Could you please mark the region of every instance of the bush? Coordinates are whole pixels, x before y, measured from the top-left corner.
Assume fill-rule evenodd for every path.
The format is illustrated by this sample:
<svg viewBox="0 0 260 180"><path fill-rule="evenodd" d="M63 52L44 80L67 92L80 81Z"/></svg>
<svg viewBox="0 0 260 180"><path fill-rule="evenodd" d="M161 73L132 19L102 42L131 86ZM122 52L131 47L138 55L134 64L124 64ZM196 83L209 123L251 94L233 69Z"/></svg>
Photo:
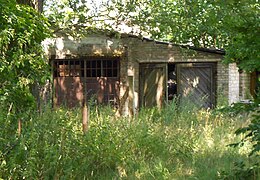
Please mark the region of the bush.
<svg viewBox="0 0 260 180"><path fill-rule="evenodd" d="M230 144L230 146L237 148L237 147L241 147L246 146L250 143L251 146L250 151L248 154L249 157L246 160L242 161L235 161L232 173L228 173L224 172L224 179L231 179L238 178L242 179L249 178L254 178L260 174L260 163L259 159L260 151L260 117L259 100L259 96L255 101L249 104L237 103L233 104L232 106L221 109L221 112L223 112L229 115L234 116L243 116L247 115L249 117L250 121L250 122L243 126L238 128L234 133L238 136L242 136L242 137L238 142ZM252 159L257 159L256 161L254 160L252 162Z"/></svg>

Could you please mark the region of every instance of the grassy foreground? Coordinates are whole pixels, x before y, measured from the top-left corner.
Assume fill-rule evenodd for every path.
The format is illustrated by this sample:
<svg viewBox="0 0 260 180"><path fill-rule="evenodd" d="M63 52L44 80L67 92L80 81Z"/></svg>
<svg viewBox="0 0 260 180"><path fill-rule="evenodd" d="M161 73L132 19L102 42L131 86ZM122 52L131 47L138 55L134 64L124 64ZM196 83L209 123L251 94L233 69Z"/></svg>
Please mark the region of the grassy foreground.
<svg viewBox="0 0 260 180"><path fill-rule="evenodd" d="M89 131L83 136L81 121L81 110L56 109L58 110L47 109L42 115L36 114L30 114L23 121L22 134L18 138L16 130L17 124L13 116L0 114L0 179L100 179L215 179L259 179L260 171L248 171L243 168L259 160L247 156L252 146L248 141L244 146L234 148L227 145L241 139L243 137L233 135L236 129L248 123L248 117L244 115L230 116L219 113L215 111L200 110L190 107L177 108L174 102L160 111L156 109L144 109L134 118L115 117L113 110L109 107L91 108L90 113Z"/></svg>

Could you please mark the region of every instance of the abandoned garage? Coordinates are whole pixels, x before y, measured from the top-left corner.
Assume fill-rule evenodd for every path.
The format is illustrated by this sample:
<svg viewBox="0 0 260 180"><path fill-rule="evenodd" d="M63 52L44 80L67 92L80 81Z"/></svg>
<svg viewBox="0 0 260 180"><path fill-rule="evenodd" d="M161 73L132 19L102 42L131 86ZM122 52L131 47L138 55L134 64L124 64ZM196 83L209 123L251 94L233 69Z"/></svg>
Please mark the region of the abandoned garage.
<svg viewBox="0 0 260 180"><path fill-rule="evenodd" d="M161 42L150 39L127 34L120 34L120 37L112 37L107 34L88 34L85 38L77 39L60 33L57 38L46 40L46 52L50 58L53 72L53 100L54 106L58 106L65 105L69 107L81 106L84 101L88 102L90 101L100 104L109 104L118 108L121 114L134 115L141 107L151 107L156 106L160 109L166 101L170 101L177 96L183 99L186 97L192 102L200 107L210 108L215 106L225 97L230 103L238 101L241 98L247 98L246 92L250 86L250 77L244 73L239 73L235 64L225 65L221 62L223 58L224 52L220 50L212 49L206 49L177 45L165 42Z"/></svg>

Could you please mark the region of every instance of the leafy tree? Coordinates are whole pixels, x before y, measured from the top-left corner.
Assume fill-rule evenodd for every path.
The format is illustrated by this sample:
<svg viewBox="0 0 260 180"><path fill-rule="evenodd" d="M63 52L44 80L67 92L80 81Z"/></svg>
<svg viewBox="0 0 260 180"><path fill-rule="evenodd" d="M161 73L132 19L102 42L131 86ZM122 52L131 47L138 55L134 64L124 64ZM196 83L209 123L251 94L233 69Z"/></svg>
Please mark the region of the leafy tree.
<svg viewBox="0 0 260 180"><path fill-rule="evenodd" d="M226 50L226 63L234 62L238 63L239 68L248 71L260 70L259 51L260 42L259 39L259 5L258 0L231 0L227 2L220 0L211 1L199 0L195 1L185 0L108 0L95 1L77 0L50 1L46 0L46 10L45 14L49 19L56 31L61 29L76 30L78 33L89 28L94 28L114 30L118 31L125 30L125 25L134 32L138 34L151 36L156 39L166 40L175 43L193 45L198 47L213 48L220 48Z"/></svg>
<svg viewBox="0 0 260 180"><path fill-rule="evenodd" d="M231 62L236 62L241 70L246 70L244 71L251 72L256 70L260 72L260 55L259 51L260 47L260 20L259 16L260 8L258 0L250 0L248 1L242 0L240 1L232 1L227 4L227 9L230 15L225 17L225 24L226 32L229 34L230 40L229 44L225 48L227 53L226 56L226 61L230 63Z"/></svg>
<svg viewBox="0 0 260 180"><path fill-rule="evenodd" d="M29 6L17 4L15 0L0 0L0 20L1 24L0 29L0 104L7 109L7 108L12 107L13 111L17 113L26 111L34 105L34 99L30 89L33 84L43 82L48 73L48 64L43 55L41 43L48 35L48 28L46 19L35 10Z"/></svg>
<svg viewBox="0 0 260 180"><path fill-rule="evenodd" d="M83 34L90 30L98 29L99 30L120 31L123 25L127 24L129 29L134 24L130 22L135 18L136 18L141 7L145 7L147 5L146 0L102 0L98 1L88 0L58 0L56 1L46 0L44 4L44 14L48 19L55 34L60 31L65 32L71 35L76 36Z"/></svg>
<svg viewBox="0 0 260 180"><path fill-rule="evenodd" d="M227 63L236 62L239 68L246 71L260 70L259 51L260 48L259 29L260 24L259 19L259 5L258 0L241 0L221 1L223 0L209 1L199 0L195 1L183 0L151 0L148 4L147 8L141 10L136 22L152 35L155 38L161 38L176 43L187 44L194 45L198 47L215 48L225 48L226 53L225 59Z"/></svg>

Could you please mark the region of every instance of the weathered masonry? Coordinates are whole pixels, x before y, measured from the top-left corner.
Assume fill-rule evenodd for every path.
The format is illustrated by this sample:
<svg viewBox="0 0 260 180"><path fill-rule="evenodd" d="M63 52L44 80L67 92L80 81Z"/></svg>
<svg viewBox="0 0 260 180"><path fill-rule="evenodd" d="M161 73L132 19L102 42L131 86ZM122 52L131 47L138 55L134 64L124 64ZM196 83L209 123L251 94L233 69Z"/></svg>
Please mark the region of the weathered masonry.
<svg viewBox="0 0 260 180"><path fill-rule="evenodd" d="M83 101L91 101L100 104L110 104L119 108L120 113L132 115L140 108L156 106L160 108L166 102L174 98L174 96L181 96L181 100L187 98L192 102L201 107L213 107L224 99L229 100L230 103L238 101L241 97L246 98L246 91L250 91L250 78L245 73L242 77L235 65L226 66L221 63L223 56L223 51L209 49L205 49L176 45L168 43L156 41L127 34L121 34L119 38L109 36L102 34L92 34L80 39L75 39L61 33L56 39L45 40L46 50L50 58L52 64L54 85L53 100L55 106L66 105L70 107L81 105Z"/></svg>

